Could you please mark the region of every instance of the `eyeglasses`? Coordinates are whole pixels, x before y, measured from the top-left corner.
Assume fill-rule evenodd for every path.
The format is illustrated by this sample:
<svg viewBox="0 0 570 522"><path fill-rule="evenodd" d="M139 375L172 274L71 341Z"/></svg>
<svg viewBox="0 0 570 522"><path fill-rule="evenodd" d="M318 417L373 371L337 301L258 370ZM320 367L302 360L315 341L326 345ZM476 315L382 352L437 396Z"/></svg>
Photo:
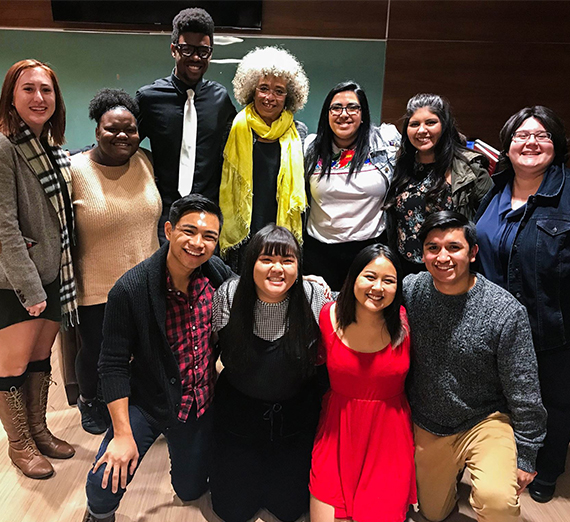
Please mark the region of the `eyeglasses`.
<svg viewBox="0 0 570 522"><path fill-rule="evenodd" d="M343 111L347 110L346 111L347 115L351 116L355 116L359 114L361 110L361 106L355 103L351 103L346 106L342 106L341 104L334 104L330 106L329 111L331 115L337 117L342 115Z"/></svg>
<svg viewBox="0 0 570 522"><path fill-rule="evenodd" d="M179 54L185 57L190 57L195 54L202 59L206 59L211 56L213 49L211 46L196 46L188 44L175 44L174 47L178 50Z"/></svg>
<svg viewBox="0 0 570 522"><path fill-rule="evenodd" d="M265 85L263 85L255 88L257 91L264 96L268 96L271 92L276 98L282 98L286 97L287 93L287 91L281 88L277 87L276 89L272 89Z"/></svg>
<svg viewBox="0 0 570 522"><path fill-rule="evenodd" d="M534 133L525 131L518 131L513 133L512 140L516 142L525 142L529 140L533 135L537 142L546 142L551 141L552 135L550 132L542 131Z"/></svg>

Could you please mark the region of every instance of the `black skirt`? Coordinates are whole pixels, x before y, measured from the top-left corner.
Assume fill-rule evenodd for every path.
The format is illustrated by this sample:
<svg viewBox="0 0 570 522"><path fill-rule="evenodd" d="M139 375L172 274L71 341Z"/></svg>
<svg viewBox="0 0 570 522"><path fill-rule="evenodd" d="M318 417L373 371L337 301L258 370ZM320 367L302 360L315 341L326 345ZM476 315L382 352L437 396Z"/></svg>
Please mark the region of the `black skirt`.
<svg viewBox="0 0 570 522"><path fill-rule="evenodd" d="M217 515L226 522L245 522L250 519L262 508L266 509L283 522L292 522L308 511L309 505L308 485L311 462L311 455L319 412L319 395L313 381L294 397L285 401L269 403L244 395L229 383L222 374L216 386L214 432L214 455L210 478L210 485L213 508Z"/></svg>
<svg viewBox="0 0 570 522"><path fill-rule="evenodd" d="M57 322L61 322L61 313L59 280L59 276L51 283L43 287L47 295L47 306L40 316L30 316L28 312L20 302L14 290L0 289L0 329L22 322L37 319L47 319Z"/></svg>

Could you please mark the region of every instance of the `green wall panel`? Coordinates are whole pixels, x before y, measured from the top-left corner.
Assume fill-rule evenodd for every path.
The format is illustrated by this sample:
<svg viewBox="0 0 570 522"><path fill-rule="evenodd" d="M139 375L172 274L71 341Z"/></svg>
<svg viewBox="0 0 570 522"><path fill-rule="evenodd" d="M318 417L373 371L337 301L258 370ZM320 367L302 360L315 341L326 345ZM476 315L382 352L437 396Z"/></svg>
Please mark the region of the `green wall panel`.
<svg viewBox="0 0 570 522"><path fill-rule="evenodd" d="M67 109L67 147L77 148L94 142L94 124L87 117L88 103L98 89L105 87L122 88L134 95L137 89L157 78L169 75L174 63L169 51L170 35L90 33L6 30L0 30L0 74L3 79L8 68L16 61L27 58L33 58L50 63L59 77ZM311 132L315 131L322 102L327 92L339 81L354 79L364 87L369 98L373 121L380 122L380 117L386 45L384 41L289 38L253 38L241 37L244 41L228 45L216 45L212 60L239 59L256 46L276 45L286 48L303 63L311 84L310 95L306 106L296 117L307 124ZM237 63L211 63L206 77L224 84L233 96L231 85Z"/></svg>

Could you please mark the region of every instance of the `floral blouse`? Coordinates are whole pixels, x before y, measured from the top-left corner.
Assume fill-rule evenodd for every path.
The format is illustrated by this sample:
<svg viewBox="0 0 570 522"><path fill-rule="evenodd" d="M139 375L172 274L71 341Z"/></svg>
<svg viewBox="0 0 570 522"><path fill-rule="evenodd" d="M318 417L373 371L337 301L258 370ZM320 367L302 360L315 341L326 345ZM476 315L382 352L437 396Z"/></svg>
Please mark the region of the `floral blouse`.
<svg viewBox="0 0 570 522"><path fill-rule="evenodd" d="M395 210L397 226L397 243L399 253L407 260L414 263L422 263L422 245L418 237L419 230L428 215L434 212L452 209L451 185L446 183L442 194L436 201L428 204L425 200L425 195L435 185L434 164L416 164L414 170L414 176L410 181L407 187L396 197Z"/></svg>

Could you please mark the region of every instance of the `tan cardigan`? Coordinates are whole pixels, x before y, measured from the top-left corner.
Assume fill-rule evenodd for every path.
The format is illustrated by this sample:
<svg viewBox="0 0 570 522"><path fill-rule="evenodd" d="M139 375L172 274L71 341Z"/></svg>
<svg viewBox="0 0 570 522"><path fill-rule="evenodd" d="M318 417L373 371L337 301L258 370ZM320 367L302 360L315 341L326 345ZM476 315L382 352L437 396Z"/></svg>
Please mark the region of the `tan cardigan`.
<svg viewBox="0 0 570 522"><path fill-rule="evenodd" d="M77 244L74 255L79 304L85 306L106 303L108 293L119 277L134 266L152 255L158 248L157 224L162 210L161 199L155 184L152 165L144 153L139 149L126 165L115 167L103 166L92 161L87 153L71 156L73 197L76 224Z"/></svg>

